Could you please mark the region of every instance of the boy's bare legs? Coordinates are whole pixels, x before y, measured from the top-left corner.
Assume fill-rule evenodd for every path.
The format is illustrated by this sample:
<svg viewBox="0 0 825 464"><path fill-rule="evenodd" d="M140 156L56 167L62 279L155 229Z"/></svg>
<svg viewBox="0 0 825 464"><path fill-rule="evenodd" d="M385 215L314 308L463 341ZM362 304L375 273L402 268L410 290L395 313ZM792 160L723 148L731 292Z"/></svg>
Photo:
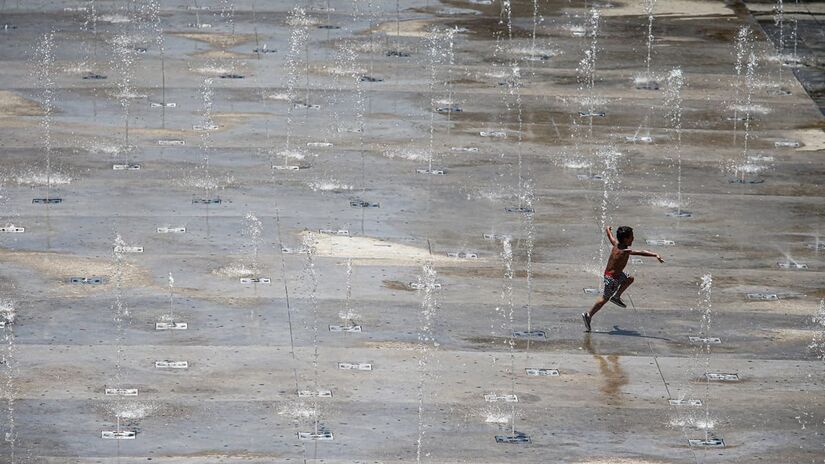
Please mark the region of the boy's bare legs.
<svg viewBox="0 0 825 464"><path fill-rule="evenodd" d="M582 313L582 317L586 328L586 332L590 332L591 328L590 323L593 315L594 315L606 304L607 300L604 296L600 296L596 301L591 309L586 313Z"/></svg>
<svg viewBox="0 0 825 464"><path fill-rule="evenodd" d="M593 306L587 313L591 318L607 303L607 299L606 299L602 296L600 296L596 301Z"/></svg>
<svg viewBox="0 0 825 464"><path fill-rule="evenodd" d="M614 296L616 298L621 298L621 296L626 289L635 281L634 277L630 276L621 284L621 285L617 291Z"/></svg>

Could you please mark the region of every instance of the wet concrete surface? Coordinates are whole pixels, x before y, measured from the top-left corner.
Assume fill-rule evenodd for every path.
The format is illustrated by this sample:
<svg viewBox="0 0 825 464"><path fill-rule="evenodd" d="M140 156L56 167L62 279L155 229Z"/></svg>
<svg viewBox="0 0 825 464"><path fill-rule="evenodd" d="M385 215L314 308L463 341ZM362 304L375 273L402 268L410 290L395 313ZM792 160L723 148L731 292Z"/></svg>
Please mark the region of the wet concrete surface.
<svg viewBox="0 0 825 464"><path fill-rule="evenodd" d="M779 73L766 4L663 0L655 6L651 67L660 90L637 89L634 80L645 72L647 16L637 2L551 1L533 2L456 2L310 3L302 16L288 2L162 2L155 14L150 2L96 2L93 22L89 2L6 2L1 8L0 55L1 226L25 228L23 233L0 233L0 302L17 314L4 330L0 455L3 462L40 463L521 462L624 463L819 462L825 452L823 241L825 132L812 67ZM637 280L627 294L630 308L604 307L586 335L579 314L593 304L604 262L603 224L634 226L637 246L658 251L667 263L644 258L627 266ZM581 36L595 5L600 16L593 90L582 87L581 61L592 38ZM752 50L757 64L749 85L735 70L734 41L743 25L753 26ZM675 66L683 71L681 129L676 131L666 78ZM815 49L817 3L801 2L798 36ZM441 287L416 291L427 262ZM52 66L40 62L47 32L54 33ZM302 441L297 433L327 430L334 440ZM689 440L723 438L725 448L689 446ZM101 431L136 431L131 440L102 439ZM117 236L143 252L113 254ZM512 268L503 243L484 234L511 235ZM156 322L186 322L187 330L156 330ZM138 389L138 396L106 396L105 388ZM528 435L530 443L495 443L518 432ZM330 390L332 398L298 397L304 391ZM70 283L71 277L103 277L101 284ZM680 192L688 218L672 217ZM328 327L358 324L362 332L333 332ZM416 174L432 161L445 175ZM186 369L156 367L157 361L186 362ZM528 369L556 369L558 375L528 376ZM370 364L371 370L342 369L339 363ZM709 379L706 374L737 374L735 381ZM376 208L353 208L354 199L381 204ZM36 198L61 198L60 204L32 204ZM670 400L700 400L702 406L674 405ZM113 164L140 164L140 169L113 170ZM515 338L514 331L542 332L531 338ZM710 293L699 286L706 275L713 277ZM650 136L650 143L626 141L629 136ZM506 211L520 206L534 209L530 215ZM449 253L475 253L476 258L452 258ZM242 283L241 278L269 278L268 282ZM605 117L579 117L591 108ZM82 79L91 72L107 79Z"/></svg>

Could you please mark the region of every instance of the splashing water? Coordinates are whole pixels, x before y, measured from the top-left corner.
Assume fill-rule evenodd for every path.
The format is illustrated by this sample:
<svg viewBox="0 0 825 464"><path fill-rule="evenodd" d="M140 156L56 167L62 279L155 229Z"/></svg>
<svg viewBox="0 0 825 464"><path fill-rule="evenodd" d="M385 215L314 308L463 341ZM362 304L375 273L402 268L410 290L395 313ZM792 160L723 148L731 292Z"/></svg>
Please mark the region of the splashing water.
<svg viewBox="0 0 825 464"><path fill-rule="evenodd" d="M652 79L651 72L651 67L652 47L654 39L653 31L654 13L654 9L656 4L656 0L643 0L643 9L648 18L647 33L647 53L645 62L646 70L646 76L648 79Z"/></svg>
<svg viewBox="0 0 825 464"><path fill-rule="evenodd" d="M431 264L425 264L422 268L422 272L418 280L423 290L423 296L419 318L418 343L417 350L419 354L418 367L419 374L418 395L418 434L416 444L416 462L420 464L421 460L426 426L424 422L424 401L427 394L426 388L428 377L434 376L435 369L427 371L428 365L432 357L431 352L439 346L434 337L433 328L434 318L438 309L438 302L435 294L437 274Z"/></svg>
<svg viewBox="0 0 825 464"><path fill-rule="evenodd" d="M700 327L700 336L707 339L710 335L711 321L712 297L712 288L713 282L712 275L708 273L702 276L699 291L702 316ZM710 399L710 381L706 376L706 386L704 403L705 409L705 424L712 424L709 407ZM703 350L705 354L705 372L710 372L711 343L707 340L703 345ZM709 439L709 429L705 429L706 433L705 439Z"/></svg>
<svg viewBox="0 0 825 464"><path fill-rule="evenodd" d="M667 118L671 127L676 133L676 144L675 148L677 163L677 216L681 213L682 197L682 168L681 151L682 121L682 106L683 102L681 93L685 83L685 80L681 68L675 68L667 75L667 83L665 95L665 105L667 109Z"/></svg>
<svg viewBox="0 0 825 464"><path fill-rule="evenodd" d="M816 313L812 318L812 322L817 326L811 343L809 347L818 359L825 361L825 299L821 299Z"/></svg>
<svg viewBox="0 0 825 464"><path fill-rule="evenodd" d="M245 225L244 229L245 235L247 235L249 239L249 245L252 250L252 262L251 266L253 270L257 272L258 266L259 247L261 243L263 230L262 223L254 214L253 212L248 212L244 218Z"/></svg>
<svg viewBox="0 0 825 464"><path fill-rule="evenodd" d="M621 183L618 168L618 162L623 154L612 147L608 146L600 149L598 155L602 163L602 168L601 175L604 183L604 187L601 200L599 221L600 225L600 231L604 231L608 222L609 211L616 199L610 194L618 189ZM605 255L607 252L607 241L604 233L601 233L601 238L598 255L593 260L600 263L605 261Z"/></svg>
<svg viewBox="0 0 825 464"><path fill-rule="evenodd" d="M169 317L170 321L174 321L173 308L174 286L174 280L173 276L170 271L168 275L169 297Z"/></svg>
<svg viewBox="0 0 825 464"><path fill-rule="evenodd" d="M350 324L359 316L352 307L352 271L353 273L352 258L347 258L346 277L346 288L345 305L343 310L339 312L339 317L346 322Z"/></svg>
<svg viewBox="0 0 825 464"><path fill-rule="evenodd" d="M5 328L2 329L5 349L0 358L2 362L4 375L5 375L2 398L6 401L8 423L5 435L5 440L9 445L9 454L10 464L16 463L16 451L17 435L15 409L15 400L18 395L18 388L15 380L18 375L17 349L15 341L14 329L11 323L15 317L15 302L10 300L2 300L0 303L0 310L3 318L6 322Z"/></svg>
<svg viewBox="0 0 825 464"><path fill-rule="evenodd" d="M303 242L303 246L306 250L307 261L304 270L304 275L309 281L309 302L312 315L311 321L312 325L309 329L312 331L313 343L312 367L313 369L313 381L314 389L317 390L319 383L319 344L318 321L318 307L317 298L318 278L314 260L314 256L316 248L317 239L314 233L311 232L304 235ZM319 418L316 414L314 426L315 433L318 433L319 427ZM318 398L314 396L313 410L318 411Z"/></svg>
<svg viewBox="0 0 825 464"><path fill-rule="evenodd" d="M52 116L54 111L55 99L54 60L54 33L52 32L43 35L35 51L34 58L36 64L35 79L38 88L42 89L40 100L43 113L40 123L45 162L45 182L40 182L46 186L46 198L49 198L52 183L51 179L52 173L52 144L51 136Z"/></svg>
<svg viewBox="0 0 825 464"><path fill-rule="evenodd" d="M287 60L287 67L288 77L287 81L286 92L289 97L289 101L296 101L297 98L296 91L299 68L302 60L300 56L305 53L305 48L309 35L308 26L312 24L304 9L296 7L291 11L286 23L292 27L292 31L290 36L289 49ZM289 105L287 111L286 150L289 150L293 131L293 105ZM305 103L308 103L308 94ZM305 68L309 64L305 62Z"/></svg>
<svg viewBox="0 0 825 464"><path fill-rule="evenodd" d="M745 109L745 104L741 101L743 90L743 73L746 69L746 61L753 50L753 38L751 30L748 26L744 26L739 29L734 46L734 56L735 60L734 69L737 77L733 80L734 94L734 103L731 108L734 110L733 125L733 143L736 144L737 138L737 132L738 114L740 109Z"/></svg>

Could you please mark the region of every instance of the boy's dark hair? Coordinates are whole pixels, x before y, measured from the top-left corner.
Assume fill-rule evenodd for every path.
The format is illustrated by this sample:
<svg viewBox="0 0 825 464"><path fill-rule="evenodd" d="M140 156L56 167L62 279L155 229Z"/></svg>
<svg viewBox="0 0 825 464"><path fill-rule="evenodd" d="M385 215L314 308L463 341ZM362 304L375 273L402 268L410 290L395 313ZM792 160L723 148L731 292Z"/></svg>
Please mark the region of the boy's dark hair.
<svg viewBox="0 0 825 464"><path fill-rule="evenodd" d="M619 242L621 242L626 238L632 235L633 231L632 227L626 226L622 226L617 229L616 233L616 237Z"/></svg>

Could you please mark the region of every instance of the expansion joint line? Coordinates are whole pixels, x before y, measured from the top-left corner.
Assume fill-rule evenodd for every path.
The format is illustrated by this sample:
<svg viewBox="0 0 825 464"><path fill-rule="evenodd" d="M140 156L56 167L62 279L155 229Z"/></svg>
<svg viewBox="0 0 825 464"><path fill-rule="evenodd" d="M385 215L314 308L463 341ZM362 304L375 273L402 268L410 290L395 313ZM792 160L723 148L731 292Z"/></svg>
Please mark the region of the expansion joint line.
<svg viewBox="0 0 825 464"><path fill-rule="evenodd" d="M294 342L293 327L291 317L291 307L289 297L286 272L285 267L285 260L283 252L281 252L281 267L288 321L288 325L290 337L290 345L293 362L296 360ZM275 214L276 226L276 235L279 247L283 250L283 244L281 239L280 220L279 211L276 206ZM293 364L293 376L295 384L295 392L296 396L300 387L298 378L297 367ZM306 462L307 450L306 446L302 443L304 464ZM300 427L296 419L296 433L300 431ZM317 442L315 453L317 454Z"/></svg>
<svg viewBox="0 0 825 464"><path fill-rule="evenodd" d="M647 337L645 329L641 322L641 318L637 309L631 297L628 295L627 297L632 307L637 320L638 325L642 335L645 339L649 349L650 354L653 359L667 394L668 400L672 398L668 385L659 363L657 354L653 348L649 338ZM697 464L699 464L698 456L693 448L690 449ZM684 439L687 441L689 439L684 426L681 428ZM677 415L680 415L676 406L673 406L674 410L677 411Z"/></svg>

